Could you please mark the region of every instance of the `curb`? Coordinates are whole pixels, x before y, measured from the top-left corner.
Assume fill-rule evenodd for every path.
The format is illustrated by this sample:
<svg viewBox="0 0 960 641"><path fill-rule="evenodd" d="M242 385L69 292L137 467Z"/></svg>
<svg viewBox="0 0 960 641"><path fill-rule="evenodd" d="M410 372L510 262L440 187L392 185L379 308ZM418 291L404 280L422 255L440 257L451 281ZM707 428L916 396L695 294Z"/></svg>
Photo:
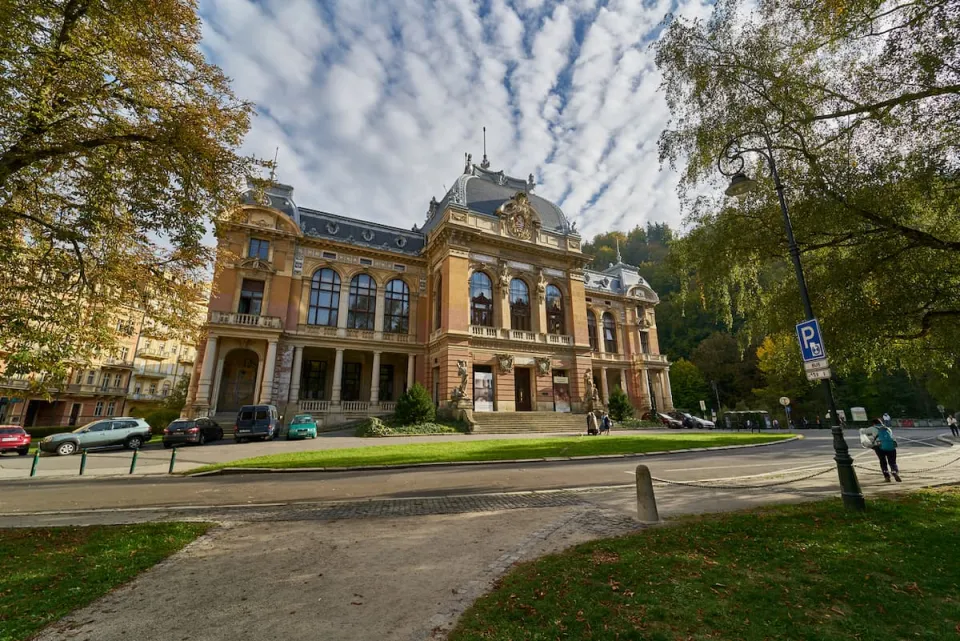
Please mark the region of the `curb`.
<svg viewBox="0 0 960 641"><path fill-rule="evenodd" d="M663 456L686 453L766 447L804 439L803 435L798 434L786 439L764 443L745 444L683 449L660 452L593 455L563 457L555 457L524 459L510 459L483 461L456 461L338 467L265 468L261 467L228 467L215 470L195 473L185 472L181 475L190 478L225 475L253 474L300 473L374 471L486 465L552 463L559 462L633 458Z"/></svg>

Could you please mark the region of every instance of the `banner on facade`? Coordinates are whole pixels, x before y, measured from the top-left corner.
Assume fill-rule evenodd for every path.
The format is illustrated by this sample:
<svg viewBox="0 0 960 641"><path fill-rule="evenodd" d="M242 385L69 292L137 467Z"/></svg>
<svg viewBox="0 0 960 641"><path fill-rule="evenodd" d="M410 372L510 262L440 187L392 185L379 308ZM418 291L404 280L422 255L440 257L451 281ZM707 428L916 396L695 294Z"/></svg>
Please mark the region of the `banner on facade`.
<svg viewBox="0 0 960 641"><path fill-rule="evenodd" d="M481 412L492 412L494 395L493 384L493 372L474 371L474 411Z"/></svg>
<svg viewBox="0 0 960 641"><path fill-rule="evenodd" d="M555 411L570 413L571 409L569 387L569 380L567 376L555 376L553 379Z"/></svg>

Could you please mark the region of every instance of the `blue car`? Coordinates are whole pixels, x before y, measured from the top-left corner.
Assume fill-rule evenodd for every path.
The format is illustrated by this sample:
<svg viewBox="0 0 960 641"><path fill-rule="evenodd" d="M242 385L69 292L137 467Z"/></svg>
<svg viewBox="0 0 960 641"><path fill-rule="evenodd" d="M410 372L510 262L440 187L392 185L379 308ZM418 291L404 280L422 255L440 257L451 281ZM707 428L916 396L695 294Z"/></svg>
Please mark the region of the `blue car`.
<svg viewBox="0 0 960 641"><path fill-rule="evenodd" d="M310 414L301 414L294 416L288 428L287 435L288 440L307 438L308 437L312 439L317 437L317 427L315 419Z"/></svg>

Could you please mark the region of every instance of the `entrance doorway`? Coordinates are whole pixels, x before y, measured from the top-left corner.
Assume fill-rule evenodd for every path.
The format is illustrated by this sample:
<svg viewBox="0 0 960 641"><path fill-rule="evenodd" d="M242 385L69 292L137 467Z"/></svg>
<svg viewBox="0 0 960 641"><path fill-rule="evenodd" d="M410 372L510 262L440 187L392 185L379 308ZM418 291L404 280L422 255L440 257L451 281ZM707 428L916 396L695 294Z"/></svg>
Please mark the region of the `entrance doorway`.
<svg viewBox="0 0 960 641"><path fill-rule="evenodd" d="M259 361L258 355L250 349L235 349L228 354L224 361L221 379L221 387L217 407L218 412L238 411L241 406L255 403L255 390Z"/></svg>
<svg viewBox="0 0 960 641"><path fill-rule="evenodd" d="M531 377L529 368L518 368L514 367L515 389L515 403L516 411L532 411L532 406L530 390Z"/></svg>
<svg viewBox="0 0 960 641"><path fill-rule="evenodd" d="M69 426L75 426L77 423L79 415L81 408L81 404L75 402L72 406L69 419Z"/></svg>

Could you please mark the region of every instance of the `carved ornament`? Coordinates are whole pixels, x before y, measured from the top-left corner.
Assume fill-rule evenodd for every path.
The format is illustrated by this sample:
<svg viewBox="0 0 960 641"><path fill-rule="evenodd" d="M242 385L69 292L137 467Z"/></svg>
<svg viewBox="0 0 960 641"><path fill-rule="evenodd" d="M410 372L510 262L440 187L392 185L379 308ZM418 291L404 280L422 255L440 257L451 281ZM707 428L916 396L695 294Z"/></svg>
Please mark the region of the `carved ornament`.
<svg viewBox="0 0 960 641"><path fill-rule="evenodd" d="M500 374L506 374L512 372L514 368L514 356L511 354L496 354L497 361Z"/></svg>
<svg viewBox="0 0 960 641"><path fill-rule="evenodd" d="M497 209L497 213L503 222L505 228L510 235L521 240L529 240L534 234L535 228L540 227L540 219L525 192L518 192L512 199L505 202Z"/></svg>
<svg viewBox="0 0 960 641"><path fill-rule="evenodd" d="M537 376L549 376L551 371L551 359L548 357L538 357L534 360L536 361Z"/></svg>

